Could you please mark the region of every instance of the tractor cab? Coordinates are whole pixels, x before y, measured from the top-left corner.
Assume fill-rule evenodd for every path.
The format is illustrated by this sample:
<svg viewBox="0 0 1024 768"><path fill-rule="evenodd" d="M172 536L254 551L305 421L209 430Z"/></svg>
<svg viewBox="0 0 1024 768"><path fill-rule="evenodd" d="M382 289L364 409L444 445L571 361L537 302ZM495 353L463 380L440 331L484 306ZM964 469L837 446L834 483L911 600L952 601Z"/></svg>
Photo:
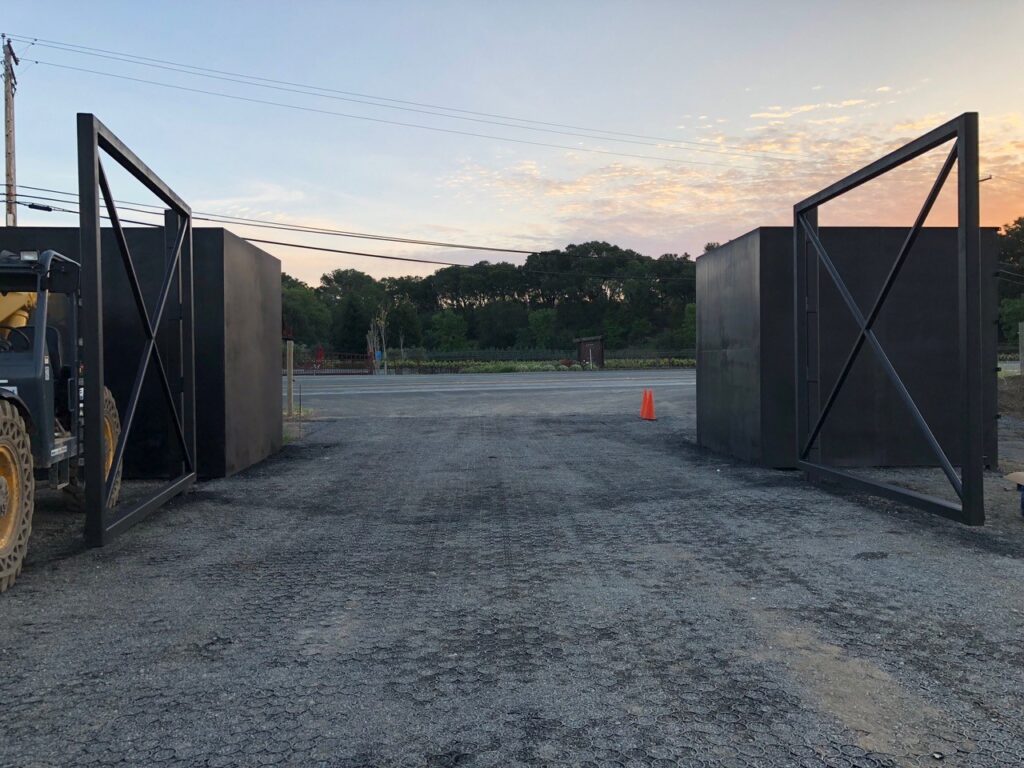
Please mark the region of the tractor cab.
<svg viewBox="0 0 1024 768"><path fill-rule="evenodd" d="M0 252L0 399L11 401L24 418L29 431L36 477L50 480L54 487L63 487L69 483L72 469L70 460L76 455L80 429L79 406L77 329L79 274L78 263L52 250L41 251Z"/></svg>

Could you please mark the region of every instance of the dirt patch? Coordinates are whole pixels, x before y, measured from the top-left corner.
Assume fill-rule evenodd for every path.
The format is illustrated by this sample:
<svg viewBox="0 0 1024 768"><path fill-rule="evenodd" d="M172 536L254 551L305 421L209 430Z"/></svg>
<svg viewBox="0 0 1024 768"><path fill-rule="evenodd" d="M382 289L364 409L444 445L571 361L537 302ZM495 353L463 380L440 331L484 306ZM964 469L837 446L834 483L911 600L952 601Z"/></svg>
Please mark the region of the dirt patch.
<svg viewBox="0 0 1024 768"><path fill-rule="evenodd" d="M972 751L973 743L936 740L935 733L950 733L952 724L945 714L903 686L874 664L848 655L841 648L819 640L806 631L794 629L777 631L772 634L772 648L780 659L813 694L825 711L830 712L857 736L859 746L868 751L912 758L935 755L938 760L957 752L964 753Z"/></svg>

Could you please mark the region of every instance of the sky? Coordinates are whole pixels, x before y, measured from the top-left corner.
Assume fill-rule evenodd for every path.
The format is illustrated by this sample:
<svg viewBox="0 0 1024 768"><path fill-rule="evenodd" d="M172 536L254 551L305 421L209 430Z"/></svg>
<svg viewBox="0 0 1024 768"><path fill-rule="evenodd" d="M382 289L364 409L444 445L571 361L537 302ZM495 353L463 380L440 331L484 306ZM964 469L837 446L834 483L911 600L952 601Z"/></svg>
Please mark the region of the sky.
<svg viewBox="0 0 1024 768"><path fill-rule="evenodd" d="M1024 215L1024 4L1021 0L897 2L625 2L558 0L513 2L282 2L211 0L206 3L4 0L0 31L16 36L18 184L76 191L75 112L93 112L196 210L403 237L535 251L598 239L652 255L701 252L706 241L727 241L761 225L789 225L795 203L898 146L967 110L980 113L981 177L982 225L1000 226ZM821 224L910 226L946 153L939 150L822 208ZM233 227L238 234L342 249L470 264L483 259L521 263L525 256ZM353 267L373 275L427 274L437 267L267 245L288 273L315 285L325 270ZM75 45L314 87L263 87L183 73L68 51ZM955 174L927 223L955 224ZM76 225L75 216L21 209L19 225ZM147 201L148 193L125 176L112 174L114 193L121 200ZM81 68L177 86L172 88L66 68Z"/></svg>

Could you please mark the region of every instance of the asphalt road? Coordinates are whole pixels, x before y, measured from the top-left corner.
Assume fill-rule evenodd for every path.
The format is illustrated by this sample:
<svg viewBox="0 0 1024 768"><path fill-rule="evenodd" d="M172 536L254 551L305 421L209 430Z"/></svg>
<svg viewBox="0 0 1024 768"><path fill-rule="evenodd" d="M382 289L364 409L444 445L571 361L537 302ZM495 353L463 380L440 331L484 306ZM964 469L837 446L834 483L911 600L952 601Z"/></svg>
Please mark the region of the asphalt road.
<svg viewBox="0 0 1024 768"><path fill-rule="evenodd" d="M67 512L44 510L37 523L41 537L16 588L0 599L0 766L116 765L531 766L1020 766L1024 761L1024 527L1014 510L1016 495L989 477L993 526L976 530L889 503L814 487L794 473L760 470L699 450L693 443L692 372L303 380L304 402L313 412L280 455L233 478L204 484L102 550L83 550L68 539ZM638 420L640 389L654 386L658 421Z"/></svg>
<svg viewBox="0 0 1024 768"><path fill-rule="evenodd" d="M381 376L300 376L295 379L296 409L301 395L302 408L312 417L361 418L367 416L389 417L394 416L513 415L639 413L642 389L656 389L656 409L669 409L673 416L687 418L694 424L696 376L693 369L673 370L578 372L523 374L452 374Z"/></svg>

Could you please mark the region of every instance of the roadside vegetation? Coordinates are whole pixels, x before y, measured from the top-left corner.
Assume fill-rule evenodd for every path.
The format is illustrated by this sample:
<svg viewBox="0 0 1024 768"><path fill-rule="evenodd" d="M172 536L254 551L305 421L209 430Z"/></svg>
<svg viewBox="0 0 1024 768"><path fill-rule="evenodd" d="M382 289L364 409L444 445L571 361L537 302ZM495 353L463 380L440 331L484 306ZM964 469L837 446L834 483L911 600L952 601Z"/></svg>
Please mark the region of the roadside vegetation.
<svg viewBox="0 0 1024 768"><path fill-rule="evenodd" d="M553 359L573 348L574 338L604 335L608 350L689 350L696 346L695 263L689 254L667 254L654 258L606 243L592 242L529 255L523 265L483 262L468 267L447 267L425 277L374 278L356 270L338 270L322 275L319 286L311 286L286 275L282 279L284 323L299 347L299 356L322 346L326 355L365 354L368 332L382 318L389 358L414 357L411 349L421 349L433 360L443 359L448 352L454 360L477 350L542 353Z"/></svg>
<svg viewBox="0 0 1024 768"><path fill-rule="evenodd" d="M574 370L563 362L575 357L574 338L602 335L606 343L606 368L692 367L696 338L696 260L687 253L651 257L604 242L590 242L529 255L523 265L482 261L474 265L445 267L430 275L376 279L358 270L340 269L324 274L314 287L285 274L282 278L284 326L296 342L296 363L302 365L319 354L326 360L366 356L370 335L377 350L385 347L391 368L422 372L494 372ZM1024 322L1024 220L1024 216L1001 228L998 249L999 338L1001 359L1015 358L1019 323ZM705 252L718 244L707 243Z"/></svg>

